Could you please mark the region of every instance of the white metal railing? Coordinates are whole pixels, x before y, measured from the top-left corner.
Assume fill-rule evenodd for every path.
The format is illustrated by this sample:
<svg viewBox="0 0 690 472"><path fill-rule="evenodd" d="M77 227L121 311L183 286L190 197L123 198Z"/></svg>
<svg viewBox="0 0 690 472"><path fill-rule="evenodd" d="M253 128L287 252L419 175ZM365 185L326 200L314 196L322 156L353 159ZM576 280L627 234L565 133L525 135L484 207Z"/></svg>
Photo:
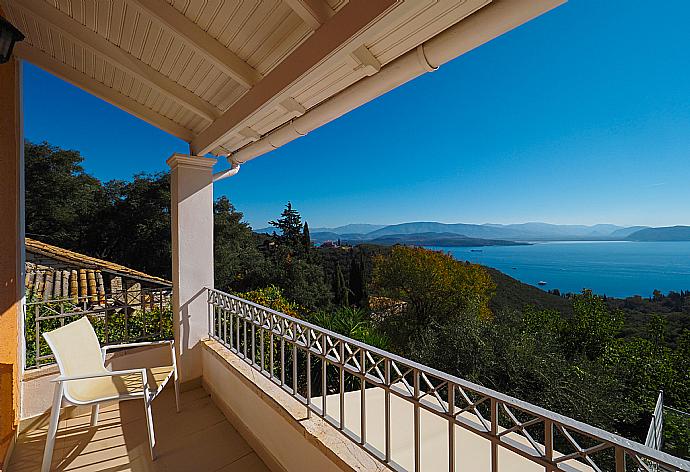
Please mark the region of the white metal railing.
<svg viewBox="0 0 690 472"><path fill-rule="evenodd" d="M663 391L660 391L658 397L652 417L650 425L645 442L645 445L654 449L661 450L663 438Z"/></svg>
<svg viewBox="0 0 690 472"><path fill-rule="evenodd" d="M422 471L420 415L422 411L431 413L447 423L447 468L452 472L456 471L456 428L463 428L489 441L491 471L499 471L499 449L505 449L526 458L547 471L653 471L658 466L674 471L690 471L690 462L509 396L365 344L293 317L214 289L207 289L209 311L209 334L304 405L309 416L313 411L390 467L397 470L408 470L391 458L391 397L411 404L414 458L412 471ZM370 389L382 389L384 394L384 445L380 451L367 440L367 399ZM359 392L359 431L350 431L346 426L345 395ZM339 399L339 418L329 415L326 403L329 398Z"/></svg>
<svg viewBox="0 0 690 472"><path fill-rule="evenodd" d="M63 326L84 316L88 316L102 344L128 343L146 340L172 339L172 331L171 290L166 288L150 288L152 289L125 290L99 295L92 295L35 301L28 300L25 306L25 322L24 326L25 348L25 368L29 369L54 363L54 356L47 344L43 342L42 333Z"/></svg>
<svg viewBox="0 0 690 472"><path fill-rule="evenodd" d="M645 446L658 450L661 450L663 441L663 424L664 420L663 413L663 391L660 391L655 405L645 442ZM649 465L651 470L655 471L664 470L662 467L656 464L650 463Z"/></svg>

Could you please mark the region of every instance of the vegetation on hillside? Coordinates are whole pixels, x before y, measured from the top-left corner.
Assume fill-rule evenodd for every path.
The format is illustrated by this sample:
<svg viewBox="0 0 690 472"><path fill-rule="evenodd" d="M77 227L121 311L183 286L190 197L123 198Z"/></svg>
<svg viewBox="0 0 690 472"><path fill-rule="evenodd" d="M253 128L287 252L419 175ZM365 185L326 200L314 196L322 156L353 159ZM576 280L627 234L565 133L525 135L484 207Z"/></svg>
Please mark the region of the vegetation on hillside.
<svg viewBox="0 0 690 472"><path fill-rule="evenodd" d="M314 247L310 241L308 225L290 202L272 224L274 234L255 234L226 197L220 197L214 204L215 265L216 287L354 338L390 350L420 362L639 441L643 441L658 392L663 388L667 405L689 412L690 406L690 292L663 294L656 292L652 298L607 299L586 291L579 294L553 294L531 287L493 269L459 261L441 252L403 246ZM170 206L167 174L137 175L132 182L100 182L83 171L80 153L27 142L27 233L37 239L141 269L157 276L170 277ZM667 426L666 444L670 453L690 458L690 431L671 421Z"/></svg>

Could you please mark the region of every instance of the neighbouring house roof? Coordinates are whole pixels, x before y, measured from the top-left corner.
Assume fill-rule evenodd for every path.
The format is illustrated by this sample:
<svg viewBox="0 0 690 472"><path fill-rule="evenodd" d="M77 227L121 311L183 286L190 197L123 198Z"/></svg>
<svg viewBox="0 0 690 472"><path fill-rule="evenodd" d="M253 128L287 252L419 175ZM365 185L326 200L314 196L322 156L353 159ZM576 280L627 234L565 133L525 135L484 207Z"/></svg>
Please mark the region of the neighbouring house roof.
<svg viewBox="0 0 690 472"><path fill-rule="evenodd" d="M159 285L172 286L172 282L162 278L150 275L140 271L126 267L122 265L107 261L55 246L26 237L25 243L27 258L27 262L49 267L63 269L70 268L98 270L126 278Z"/></svg>

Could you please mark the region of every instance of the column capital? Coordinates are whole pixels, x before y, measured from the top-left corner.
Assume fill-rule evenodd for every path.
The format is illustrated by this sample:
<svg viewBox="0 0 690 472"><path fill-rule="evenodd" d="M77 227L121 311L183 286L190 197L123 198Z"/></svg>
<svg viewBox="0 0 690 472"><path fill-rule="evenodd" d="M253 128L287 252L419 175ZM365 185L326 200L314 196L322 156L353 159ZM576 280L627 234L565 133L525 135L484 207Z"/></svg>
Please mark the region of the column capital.
<svg viewBox="0 0 690 472"><path fill-rule="evenodd" d="M172 170L179 167L196 168L203 169L208 168L212 168L217 161L217 159L198 156L193 156L176 153L166 160L166 162Z"/></svg>

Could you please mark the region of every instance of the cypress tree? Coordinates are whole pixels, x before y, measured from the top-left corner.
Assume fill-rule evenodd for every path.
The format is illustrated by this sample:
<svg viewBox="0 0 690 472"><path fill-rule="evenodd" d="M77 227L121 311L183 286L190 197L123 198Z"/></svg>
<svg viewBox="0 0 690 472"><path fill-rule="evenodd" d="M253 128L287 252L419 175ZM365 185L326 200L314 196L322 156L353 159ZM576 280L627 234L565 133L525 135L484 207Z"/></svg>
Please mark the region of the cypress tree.
<svg viewBox="0 0 690 472"><path fill-rule="evenodd" d="M307 252L308 252L311 247L311 242L309 229L308 224L309 223L305 222L303 228L302 237L303 245L306 253Z"/></svg>
<svg viewBox="0 0 690 472"><path fill-rule="evenodd" d="M339 261L336 266L336 270L334 276L334 287L335 301L337 305L342 306L349 306L349 290L346 284L344 276Z"/></svg>
<svg viewBox="0 0 690 472"><path fill-rule="evenodd" d="M353 296L353 303L359 306L365 305L368 297L366 285L364 257L362 253L352 259L349 277L349 284L350 290Z"/></svg>
<svg viewBox="0 0 690 472"><path fill-rule="evenodd" d="M334 273L333 284L334 300L337 305L341 305L341 294L342 292L341 279L339 276L340 271L340 267L339 262L336 266L336 269Z"/></svg>

